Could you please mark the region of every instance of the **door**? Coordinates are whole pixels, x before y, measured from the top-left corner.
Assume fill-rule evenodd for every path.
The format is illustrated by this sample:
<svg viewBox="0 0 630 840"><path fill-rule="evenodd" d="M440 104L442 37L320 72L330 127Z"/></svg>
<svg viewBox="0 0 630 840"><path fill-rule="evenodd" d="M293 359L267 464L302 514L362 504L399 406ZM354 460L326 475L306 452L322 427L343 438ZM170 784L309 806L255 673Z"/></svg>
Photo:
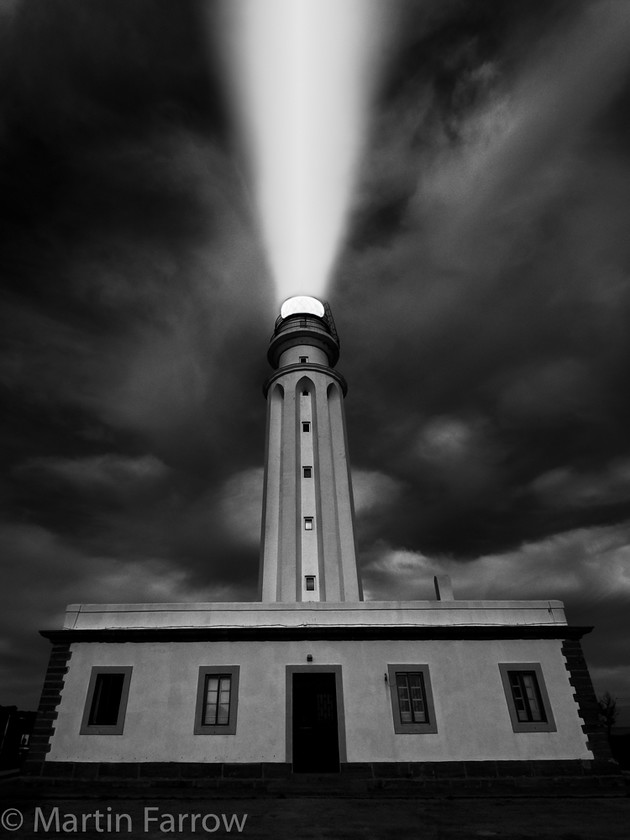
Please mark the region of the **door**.
<svg viewBox="0 0 630 840"><path fill-rule="evenodd" d="M339 772L339 745L336 688L336 673L317 672L315 673L293 673L292 704L293 768L294 772Z"/></svg>

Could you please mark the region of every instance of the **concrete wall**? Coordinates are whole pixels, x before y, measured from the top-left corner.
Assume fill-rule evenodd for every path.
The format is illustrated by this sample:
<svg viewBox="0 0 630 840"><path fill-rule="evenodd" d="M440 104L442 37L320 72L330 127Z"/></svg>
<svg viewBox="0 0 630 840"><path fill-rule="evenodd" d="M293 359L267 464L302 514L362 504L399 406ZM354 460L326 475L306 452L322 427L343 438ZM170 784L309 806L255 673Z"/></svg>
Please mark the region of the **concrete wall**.
<svg viewBox="0 0 630 840"><path fill-rule="evenodd" d="M205 762L290 762L286 752L286 665L305 665L309 653L315 666L341 665L348 762L457 761L532 759L592 759L583 733L559 640L439 640L417 641L362 640L326 641L299 641L142 643L74 643L48 761ZM428 664L438 725L436 734L394 734L389 687L383 677L390 663ZM513 733L498 665L502 662L540 662L556 725L557 732ZM79 735L90 673L93 666L134 666L123 735ZM199 666L240 665L238 721L236 735L193 735Z"/></svg>

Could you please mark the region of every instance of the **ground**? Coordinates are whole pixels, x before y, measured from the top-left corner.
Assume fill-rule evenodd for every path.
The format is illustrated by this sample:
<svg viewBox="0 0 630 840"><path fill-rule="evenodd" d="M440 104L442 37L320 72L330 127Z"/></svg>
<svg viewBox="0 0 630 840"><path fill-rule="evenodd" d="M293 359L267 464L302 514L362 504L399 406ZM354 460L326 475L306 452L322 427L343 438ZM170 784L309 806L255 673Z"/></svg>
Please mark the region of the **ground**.
<svg viewBox="0 0 630 840"><path fill-rule="evenodd" d="M50 793L38 802L32 796L0 789L0 837L28 838L76 835L92 839L111 834L155 840L238 834L240 824L242 836L254 840L396 840L473 840L484 837L505 840L626 840L630 837L630 798L540 798L428 799L260 798L252 799L240 798L206 799L173 792L159 798L148 792L147 798L112 796L55 799ZM84 826L82 815L88 815Z"/></svg>

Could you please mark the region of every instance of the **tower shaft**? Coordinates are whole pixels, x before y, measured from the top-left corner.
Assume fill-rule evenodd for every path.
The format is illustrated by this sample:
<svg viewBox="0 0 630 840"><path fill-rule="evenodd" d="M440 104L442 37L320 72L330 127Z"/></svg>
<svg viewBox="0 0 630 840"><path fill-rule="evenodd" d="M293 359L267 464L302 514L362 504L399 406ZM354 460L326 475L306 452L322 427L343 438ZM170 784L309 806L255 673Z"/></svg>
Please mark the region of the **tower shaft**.
<svg viewBox="0 0 630 840"><path fill-rule="evenodd" d="M330 601L334 602L362 600L356 558L353 499L348 457L343 400L346 389L345 379L332 367L338 355L338 343L329 310L323 319L303 312L278 320L270 348L269 358L277 369L266 385L268 411L260 577L262 601L270 602Z"/></svg>

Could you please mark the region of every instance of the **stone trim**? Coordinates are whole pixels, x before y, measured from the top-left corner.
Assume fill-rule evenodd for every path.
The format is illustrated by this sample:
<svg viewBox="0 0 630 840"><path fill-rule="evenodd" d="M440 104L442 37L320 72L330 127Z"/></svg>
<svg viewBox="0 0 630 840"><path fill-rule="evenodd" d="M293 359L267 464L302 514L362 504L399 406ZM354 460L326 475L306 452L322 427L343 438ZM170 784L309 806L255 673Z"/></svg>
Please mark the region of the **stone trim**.
<svg viewBox="0 0 630 840"><path fill-rule="evenodd" d="M57 708L61 700L65 677L68 670L68 663L72 654L69 640L60 640L53 642L36 718L29 744L28 756L25 763L25 771L37 773L50 749L50 742L55 730L55 721L58 715Z"/></svg>
<svg viewBox="0 0 630 840"><path fill-rule="evenodd" d="M561 639L578 640L594 628L590 627L559 625L495 625L419 626L395 627L367 625L350 627L314 625L298 627L206 627L71 629L52 631L40 631L40 635L54 643L103 642L192 642L196 641L345 640L385 639L390 640L413 639L451 640L524 639Z"/></svg>
<svg viewBox="0 0 630 840"><path fill-rule="evenodd" d="M569 683L574 689L574 695L578 708L578 714L583 720L582 729L586 736L587 747L593 752L594 757L597 762L612 762L612 755L605 731L599 719L597 700L579 638L567 638L562 644L562 652L566 661L565 666L569 674Z"/></svg>

